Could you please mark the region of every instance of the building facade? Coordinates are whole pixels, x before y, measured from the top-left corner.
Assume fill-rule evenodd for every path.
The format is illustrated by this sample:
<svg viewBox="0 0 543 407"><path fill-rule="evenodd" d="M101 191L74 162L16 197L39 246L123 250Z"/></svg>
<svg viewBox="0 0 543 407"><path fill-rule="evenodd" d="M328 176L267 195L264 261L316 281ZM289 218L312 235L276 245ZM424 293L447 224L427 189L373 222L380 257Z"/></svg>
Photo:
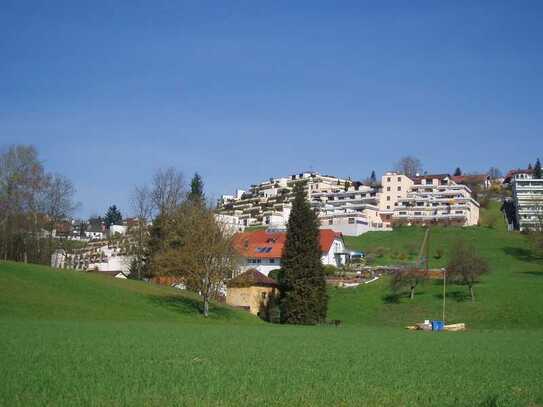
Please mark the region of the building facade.
<svg viewBox="0 0 543 407"><path fill-rule="evenodd" d="M543 179L534 178L533 172L516 173L511 181L512 188L513 200L515 207L516 224L520 231L543 231Z"/></svg>
<svg viewBox="0 0 543 407"><path fill-rule="evenodd" d="M403 184L398 186L395 192L399 196L393 201L394 207L391 216L392 225L425 225L438 224L464 226L473 226L478 224L480 204L472 196L471 190L466 185L456 184L448 174L438 174L436 175L426 175L410 178ZM387 204L390 200L382 201ZM400 176L394 175L398 180ZM387 184L383 184L384 189Z"/></svg>
<svg viewBox="0 0 543 407"><path fill-rule="evenodd" d="M281 268L281 259L286 239L286 232L282 231L268 230L261 230L257 231L239 233L234 236L234 244L241 258L240 272L253 269L267 276L273 270ZM331 265L339 267L345 264L347 254L342 235L329 229L320 230L321 260L324 265Z"/></svg>
<svg viewBox="0 0 543 407"><path fill-rule="evenodd" d="M263 183L252 186L248 192L237 191L236 196L224 196L218 204L218 214L233 219L229 222L239 231L248 226L266 226L278 228L285 227L288 221L294 195L292 191L296 183L304 181L307 198L317 214L321 225L321 229L329 229L347 236L356 236L370 231L391 230L394 225L403 224L428 224L437 223L464 226L478 225L479 219L479 205L472 196L472 192L468 186L456 183L448 174L428 175L410 177L394 172L387 172L382 176L380 185L369 186L346 179L321 175L313 171L283 178L273 178Z"/></svg>

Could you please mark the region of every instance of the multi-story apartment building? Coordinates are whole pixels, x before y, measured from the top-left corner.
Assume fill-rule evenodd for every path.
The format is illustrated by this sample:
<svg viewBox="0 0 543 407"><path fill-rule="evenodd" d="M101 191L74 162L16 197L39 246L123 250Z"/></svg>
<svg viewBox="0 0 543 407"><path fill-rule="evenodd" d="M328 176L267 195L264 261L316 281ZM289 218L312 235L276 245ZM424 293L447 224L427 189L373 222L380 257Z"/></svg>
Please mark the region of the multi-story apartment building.
<svg viewBox="0 0 543 407"><path fill-rule="evenodd" d="M513 200L515 207L516 223L520 231L539 231L543 230L543 179L538 178L534 178L533 170L524 172L518 172L514 174L511 181L513 196Z"/></svg>
<svg viewBox="0 0 543 407"><path fill-rule="evenodd" d="M297 182L304 181L308 200L317 213L323 229L330 229L348 236L356 236L371 230L389 230L396 224L420 224L443 223L465 226L476 225L479 220L479 204L472 198L471 191L467 186L455 183L449 175L425 175L411 178L394 172L389 172L383 175L380 186L369 186L346 179L322 175L313 172L300 174L282 178L274 178L257 185L252 185L248 192L238 192L236 196L224 196L218 204L218 213L226 217L240 230L247 226L259 225L281 228L287 224L293 198L292 189Z"/></svg>
<svg viewBox="0 0 543 407"><path fill-rule="evenodd" d="M287 224L294 196L293 189L297 183L304 182L308 200L315 193L328 192L334 189L349 187L352 181L331 176L322 175L316 172L305 172L287 177L271 178L267 181L251 186L248 191L238 191L235 196L223 196L218 205L218 214L233 216L238 218L242 227L262 225L276 227L283 227Z"/></svg>
<svg viewBox="0 0 543 407"><path fill-rule="evenodd" d="M379 196L378 189L356 182L346 188L342 188L334 187L329 190L313 193L311 196L311 204L317 211L322 228L328 228L348 236L357 236L371 230L382 230L386 228L380 215L379 204Z"/></svg>
<svg viewBox="0 0 543 407"><path fill-rule="evenodd" d="M380 202L381 212L385 222L394 225L404 224L411 225L448 224L462 226L468 226L477 225L479 221L479 210L480 206L476 200L472 198L471 190L465 185L456 184L448 174L428 175L417 176L411 178L394 173L386 173L382 180L382 193Z"/></svg>

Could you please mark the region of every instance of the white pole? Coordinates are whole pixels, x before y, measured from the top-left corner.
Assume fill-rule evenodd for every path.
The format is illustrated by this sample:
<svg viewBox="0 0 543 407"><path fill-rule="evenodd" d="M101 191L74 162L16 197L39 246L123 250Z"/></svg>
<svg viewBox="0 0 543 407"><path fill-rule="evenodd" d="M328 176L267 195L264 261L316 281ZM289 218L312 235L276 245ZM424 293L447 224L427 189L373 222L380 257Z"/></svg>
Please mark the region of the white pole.
<svg viewBox="0 0 543 407"><path fill-rule="evenodd" d="M445 313L446 295L446 269L444 269L443 274L443 301L442 318L444 325L445 323Z"/></svg>

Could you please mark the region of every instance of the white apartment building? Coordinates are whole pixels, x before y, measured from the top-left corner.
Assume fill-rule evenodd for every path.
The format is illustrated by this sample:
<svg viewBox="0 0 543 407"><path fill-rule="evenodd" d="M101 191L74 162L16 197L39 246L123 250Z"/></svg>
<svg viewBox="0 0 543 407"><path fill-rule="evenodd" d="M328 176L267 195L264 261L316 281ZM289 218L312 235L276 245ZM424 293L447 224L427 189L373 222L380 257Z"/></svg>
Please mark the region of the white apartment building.
<svg viewBox="0 0 543 407"><path fill-rule="evenodd" d="M327 191L316 192L311 195L311 204L317 210L322 229L329 229L347 236L356 236L372 230L384 230L386 228L379 214L379 194L375 188L360 184L355 182L346 189L335 187Z"/></svg>
<svg viewBox="0 0 543 407"><path fill-rule="evenodd" d="M219 214L238 217L242 227L255 226L284 227L288 221L294 196L293 191L294 186L300 182L305 182L306 193L309 200L314 193L323 192L328 192L335 189L348 187L352 184L350 180L324 175L317 172L305 172L288 177L272 178L259 184L251 186L248 191L237 191L235 196L225 195L219 201L217 210Z"/></svg>
<svg viewBox="0 0 543 407"><path fill-rule="evenodd" d="M411 225L447 224L461 226L470 226L477 225L479 221L479 210L480 206L476 200L472 198L471 190L465 185L456 184L448 174L430 175L424 175L411 178L394 173L386 173L382 179L382 190L380 201L381 215L384 219L385 224L396 225L402 224Z"/></svg>
<svg viewBox="0 0 543 407"><path fill-rule="evenodd" d="M246 192L238 191L235 196L223 196L218 205L218 215L227 217L235 229L242 230L248 226L266 226L274 228L284 228L287 224L294 196L292 190L297 182L305 181L308 200L318 214L322 229L329 229L347 236L357 236L369 231L390 230L394 225L401 224L407 225L440 223L464 226L478 225L479 219L479 205L472 197L471 190L467 186L455 183L448 174L419 176L411 178L395 172L387 172L382 177L380 187L368 186L361 183L311 172L280 178L272 178L268 181L253 186Z"/></svg>
<svg viewBox="0 0 543 407"><path fill-rule="evenodd" d="M520 231L541 231L543 228L543 179L537 179L533 177L533 173L526 172L515 174L511 182L516 216L518 227Z"/></svg>

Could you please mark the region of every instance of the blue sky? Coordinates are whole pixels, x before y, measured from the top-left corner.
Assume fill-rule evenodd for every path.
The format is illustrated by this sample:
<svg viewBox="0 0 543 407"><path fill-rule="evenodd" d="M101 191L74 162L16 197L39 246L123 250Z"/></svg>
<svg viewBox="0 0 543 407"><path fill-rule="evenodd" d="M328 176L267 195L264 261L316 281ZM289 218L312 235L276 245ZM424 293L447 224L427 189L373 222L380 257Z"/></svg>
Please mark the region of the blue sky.
<svg viewBox="0 0 543 407"><path fill-rule="evenodd" d="M174 166L190 177L197 170L204 178L208 195L215 197L265 179L309 169L357 179L366 178L373 169L380 173L392 167L399 157L408 153L419 157L428 171L452 172L456 166L472 171L523 166L543 155L543 7L542 1L427 1L345 2L295 1L147 1L75 2L2 0L0 10L0 145L19 143L36 145L48 169L68 175L76 185L81 217L101 212L114 203L127 213L129 194L134 185L148 182L156 168Z"/></svg>

